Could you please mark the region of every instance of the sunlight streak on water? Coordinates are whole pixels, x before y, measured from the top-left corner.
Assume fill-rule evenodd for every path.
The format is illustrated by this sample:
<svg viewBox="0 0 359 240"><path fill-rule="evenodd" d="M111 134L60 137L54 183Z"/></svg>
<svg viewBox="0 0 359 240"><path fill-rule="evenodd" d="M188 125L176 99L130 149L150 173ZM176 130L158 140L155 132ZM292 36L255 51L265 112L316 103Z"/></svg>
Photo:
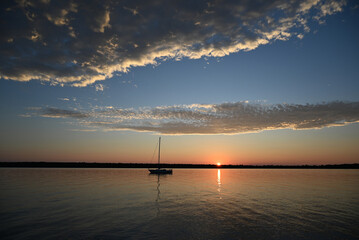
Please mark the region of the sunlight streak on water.
<svg viewBox="0 0 359 240"><path fill-rule="evenodd" d="M221 190L221 171L222 170L218 169L217 174L217 179L218 187L217 191L219 192L219 198L222 199L222 198L220 194Z"/></svg>
<svg viewBox="0 0 359 240"><path fill-rule="evenodd" d="M228 169L175 169L173 175L149 175L146 169L0 169L0 235L2 239L160 239L357 239L359 235L357 228L359 216L359 191L357 185L359 178L359 170L322 170Z"/></svg>

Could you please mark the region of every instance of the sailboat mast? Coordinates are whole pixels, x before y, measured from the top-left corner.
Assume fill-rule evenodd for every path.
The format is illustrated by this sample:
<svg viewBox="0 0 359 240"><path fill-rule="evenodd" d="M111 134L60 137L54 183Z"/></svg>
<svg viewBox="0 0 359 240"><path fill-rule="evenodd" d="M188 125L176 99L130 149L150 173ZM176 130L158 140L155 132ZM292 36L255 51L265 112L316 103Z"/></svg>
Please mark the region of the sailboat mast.
<svg viewBox="0 0 359 240"><path fill-rule="evenodd" d="M159 145L158 158L158 168L160 168L160 153L161 141L161 137L159 137Z"/></svg>

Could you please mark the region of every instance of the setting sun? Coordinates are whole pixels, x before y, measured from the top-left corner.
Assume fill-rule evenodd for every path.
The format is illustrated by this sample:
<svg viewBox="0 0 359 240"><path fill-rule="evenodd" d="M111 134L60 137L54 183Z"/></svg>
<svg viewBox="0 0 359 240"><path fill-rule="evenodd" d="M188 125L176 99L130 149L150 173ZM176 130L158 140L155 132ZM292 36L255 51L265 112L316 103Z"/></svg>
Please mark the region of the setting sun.
<svg viewBox="0 0 359 240"><path fill-rule="evenodd" d="M221 166L221 162L220 164L218 161L217 166Z"/></svg>

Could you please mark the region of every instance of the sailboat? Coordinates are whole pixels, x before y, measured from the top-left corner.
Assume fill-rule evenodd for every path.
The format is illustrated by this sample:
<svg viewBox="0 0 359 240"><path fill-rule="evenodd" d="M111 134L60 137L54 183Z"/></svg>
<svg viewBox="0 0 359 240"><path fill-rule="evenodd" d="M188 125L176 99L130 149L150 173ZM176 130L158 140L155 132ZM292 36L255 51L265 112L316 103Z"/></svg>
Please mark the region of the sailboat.
<svg viewBox="0 0 359 240"><path fill-rule="evenodd" d="M148 169L150 172L150 174L172 174L172 169L168 169L160 168L160 151L161 141L161 137L159 137L159 142L158 159L158 168L156 169Z"/></svg>

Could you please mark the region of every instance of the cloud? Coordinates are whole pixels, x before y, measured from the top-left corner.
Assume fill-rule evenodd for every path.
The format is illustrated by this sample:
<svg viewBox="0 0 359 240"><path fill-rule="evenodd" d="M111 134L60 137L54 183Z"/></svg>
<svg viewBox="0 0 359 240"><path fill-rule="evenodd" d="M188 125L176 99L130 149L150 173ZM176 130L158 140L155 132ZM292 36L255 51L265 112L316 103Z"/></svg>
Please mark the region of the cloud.
<svg viewBox="0 0 359 240"><path fill-rule="evenodd" d="M81 119L89 117L89 114L83 113L76 111L70 110L66 110L54 108L47 108L45 109L41 109L41 114L39 114L43 117L58 118L72 118Z"/></svg>
<svg viewBox="0 0 359 240"><path fill-rule="evenodd" d="M28 81L35 79L55 84L65 84L80 87L110 78L119 72L126 72L135 67L156 64L169 59L179 60L183 58L197 59L204 57L221 57L240 51L248 51L277 40L287 40L293 36L301 38L309 31L308 22L314 20L324 22L326 16L342 11L346 3L342 0L294 0L289 2L285 0L265 0L239 1L235 0L219 1L214 0L174 1L161 0L141 1L137 0L129 1L64 0L60 1L27 0L15 2L4 2L1 7L0 66L0 78L21 81Z"/></svg>
<svg viewBox="0 0 359 240"><path fill-rule="evenodd" d="M95 132L98 130L94 129L70 129L70 131L77 132Z"/></svg>
<svg viewBox="0 0 359 240"><path fill-rule="evenodd" d="M95 90L98 91L104 91L105 86L102 84L96 84L95 86Z"/></svg>
<svg viewBox="0 0 359 240"><path fill-rule="evenodd" d="M59 118L73 118L78 119L81 126L90 129L96 129L108 131L125 130L154 132L164 134L176 134L180 135L191 134L238 134L252 132L258 132L266 130L287 129L317 129L334 126L340 126L355 122L359 122L359 102L335 102L316 104L308 104L304 105L294 104L284 104L268 105L256 103L249 103L245 101L241 102L216 104L198 104L171 106L162 106L151 108L127 109L102 107L101 109L94 109L87 111L79 111L50 108L35 110L39 115L44 117Z"/></svg>
<svg viewBox="0 0 359 240"><path fill-rule="evenodd" d="M93 31L97 32L104 33L106 27L109 28L112 26L109 24L110 18L110 12L107 10L106 10L102 12L102 14L97 16L96 21L96 25L98 26L93 27Z"/></svg>

